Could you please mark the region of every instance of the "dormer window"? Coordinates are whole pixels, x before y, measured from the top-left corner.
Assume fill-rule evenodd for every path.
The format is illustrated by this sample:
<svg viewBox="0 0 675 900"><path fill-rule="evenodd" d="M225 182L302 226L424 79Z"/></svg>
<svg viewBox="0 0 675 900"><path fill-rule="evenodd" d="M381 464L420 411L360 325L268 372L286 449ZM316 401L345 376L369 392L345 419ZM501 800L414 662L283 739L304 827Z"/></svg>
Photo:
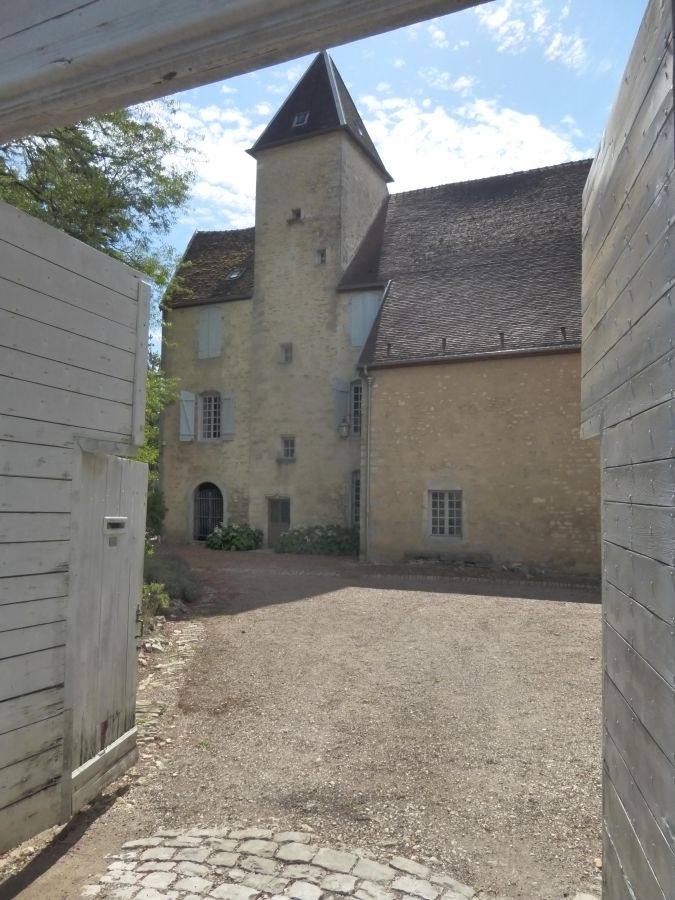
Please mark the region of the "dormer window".
<svg viewBox="0 0 675 900"><path fill-rule="evenodd" d="M231 281L235 281L242 277L245 271L244 267L235 267L228 272L226 276L226 280Z"/></svg>
<svg viewBox="0 0 675 900"><path fill-rule="evenodd" d="M309 117L309 111L303 111L295 114L292 124L292 127L298 127L306 125L308 121Z"/></svg>

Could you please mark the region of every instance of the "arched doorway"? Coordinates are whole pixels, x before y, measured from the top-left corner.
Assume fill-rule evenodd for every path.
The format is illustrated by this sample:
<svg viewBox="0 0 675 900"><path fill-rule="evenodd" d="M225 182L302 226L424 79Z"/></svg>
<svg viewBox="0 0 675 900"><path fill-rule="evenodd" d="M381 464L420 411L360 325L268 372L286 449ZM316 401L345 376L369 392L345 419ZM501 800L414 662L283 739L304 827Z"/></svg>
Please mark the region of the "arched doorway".
<svg viewBox="0 0 675 900"><path fill-rule="evenodd" d="M198 540L205 540L208 535L212 533L216 526L222 525L224 508L222 491L212 483L206 482L199 485L194 492L193 525L193 539Z"/></svg>

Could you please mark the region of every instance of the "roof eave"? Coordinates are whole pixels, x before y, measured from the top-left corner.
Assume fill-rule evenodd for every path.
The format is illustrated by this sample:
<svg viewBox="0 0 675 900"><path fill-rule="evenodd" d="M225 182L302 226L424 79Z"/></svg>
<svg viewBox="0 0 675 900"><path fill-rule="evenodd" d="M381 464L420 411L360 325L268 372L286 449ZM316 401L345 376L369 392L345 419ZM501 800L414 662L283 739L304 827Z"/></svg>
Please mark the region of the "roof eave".
<svg viewBox="0 0 675 900"><path fill-rule="evenodd" d="M365 362L360 361L357 365L359 369L392 368L440 364L459 363L467 361L490 360L507 358L574 353L581 351L581 343L568 342L564 345L553 345L544 347L507 350L473 352L459 355L447 356L421 357L401 359L391 359Z"/></svg>
<svg viewBox="0 0 675 900"><path fill-rule="evenodd" d="M167 303L166 305L168 309L185 308L222 303L226 303L252 299L253 292L244 294L226 297L179 301Z"/></svg>

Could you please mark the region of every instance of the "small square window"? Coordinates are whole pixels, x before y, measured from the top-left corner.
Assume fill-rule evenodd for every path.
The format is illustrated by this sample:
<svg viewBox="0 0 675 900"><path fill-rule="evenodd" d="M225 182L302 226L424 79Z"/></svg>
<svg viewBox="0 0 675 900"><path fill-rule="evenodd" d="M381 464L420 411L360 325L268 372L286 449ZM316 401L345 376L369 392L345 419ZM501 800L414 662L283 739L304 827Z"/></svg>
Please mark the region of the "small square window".
<svg viewBox="0 0 675 900"><path fill-rule="evenodd" d="M454 490L450 491L429 491L430 527L432 536L447 537L462 537L463 531L463 508L462 491Z"/></svg>
<svg viewBox="0 0 675 900"><path fill-rule="evenodd" d="M293 356L293 343L282 343L279 345L280 353L280 362L283 364L288 364L292 362Z"/></svg>
<svg viewBox="0 0 675 900"><path fill-rule="evenodd" d="M281 439L281 458L285 460L291 460L295 459L296 448L295 445L295 436L283 436Z"/></svg>
<svg viewBox="0 0 675 900"><path fill-rule="evenodd" d="M293 208L291 211L291 215L289 220L294 222L301 221L303 217L301 208Z"/></svg>
<svg viewBox="0 0 675 900"><path fill-rule="evenodd" d="M310 112L306 111L296 113L293 119L292 127L298 127L306 125L308 121Z"/></svg>
<svg viewBox="0 0 675 900"><path fill-rule="evenodd" d="M325 248L321 248L316 251L316 260L317 264L321 265L325 265L327 260L327 252Z"/></svg>

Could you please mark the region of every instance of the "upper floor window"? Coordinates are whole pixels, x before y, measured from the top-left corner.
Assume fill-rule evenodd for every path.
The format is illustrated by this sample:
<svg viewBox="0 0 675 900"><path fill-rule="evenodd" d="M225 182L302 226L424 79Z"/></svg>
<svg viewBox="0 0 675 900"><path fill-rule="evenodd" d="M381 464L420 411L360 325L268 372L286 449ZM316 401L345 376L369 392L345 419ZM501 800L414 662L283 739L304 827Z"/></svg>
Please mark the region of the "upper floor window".
<svg viewBox="0 0 675 900"><path fill-rule="evenodd" d="M206 393L199 396L199 436L201 440L213 440L220 439L221 435L221 398L220 394L212 393Z"/></svg>
<svg viewBox="0 0 675 900"><path fill-rule="evenodd" d="M293 208L289 217L287 221L290 223L299 222L303 221L303 214L301 208Z"/></svg>
<svg viewBox="0 0 675 900"><path fill-rule="evenodd" d="M291 364L293 357L293 343L281 343L279 346L280 354L279 359L282 364Z"/></svg>
<svg viewBox="0 0 675 900"><path fill-rule="evenodd" d="M223 309L218 306L206 306L199 309L197 350L199 359L219 357L223 354Z"/></svg>
<svg viewBox="0 0 675 900"><path fill-rule="evenodd" d="M430 529L432 536L462 537L463 531L463 507L462 490L451 490L447 491L429 491Z"/></svg>
<svg viewBox="0 0 675 900"><path fill-rule="evenodd" d="M316 251L316 260L317 264L322 265L326 264L327 260L327 252L325 248L321 248Z"/></svg>
<svg viewBox="0 0 675 900"><path fill-rule="evenodd" d="M245 271L245 267L234 267L228 272L226 276L226 280L231 281L237 280L242 277Z"/></svg>
<svg viewBox="0 0 675 900"><path fill-rule="evenodd" d="M281 452L280 457L284 460L294 460L296 457L296 442L294 436L282 436L281 441Z"/></svg>
<svg viewBox="0 0 675 900"><path fill-rule="evenodd" d="M295 114L294 119L293 117L292 127L297 127L306 125L309 119L309 111L303 111Z"/></svg>
<svg viewBox="0 0 675 900"><path fill-rule="evenodd" d="M188 391L181 391L179 402L179 436L181 441L199 441L230 440L234 438L235 431L234 414L234 395L232 391L217 392L209 390L198 394Z"/></svg>

